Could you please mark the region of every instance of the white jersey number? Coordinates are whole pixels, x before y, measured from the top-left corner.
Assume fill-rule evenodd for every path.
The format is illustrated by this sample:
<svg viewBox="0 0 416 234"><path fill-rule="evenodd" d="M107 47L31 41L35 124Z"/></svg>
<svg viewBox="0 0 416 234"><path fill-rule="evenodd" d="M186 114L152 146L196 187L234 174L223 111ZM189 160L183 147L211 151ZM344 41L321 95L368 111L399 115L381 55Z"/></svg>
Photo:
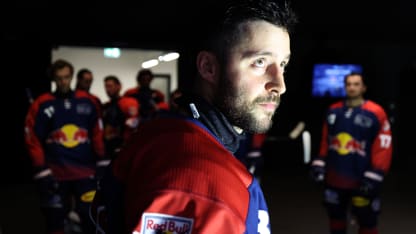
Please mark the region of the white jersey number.
<svg viewBox="0 0 416 234"><path fill-rule="evenodd" d="M267 211L263 210L259 210L258 213L259 222L258 227L258 233L263 234L269 234L271 233L269 227L269 216Z"/></svg>

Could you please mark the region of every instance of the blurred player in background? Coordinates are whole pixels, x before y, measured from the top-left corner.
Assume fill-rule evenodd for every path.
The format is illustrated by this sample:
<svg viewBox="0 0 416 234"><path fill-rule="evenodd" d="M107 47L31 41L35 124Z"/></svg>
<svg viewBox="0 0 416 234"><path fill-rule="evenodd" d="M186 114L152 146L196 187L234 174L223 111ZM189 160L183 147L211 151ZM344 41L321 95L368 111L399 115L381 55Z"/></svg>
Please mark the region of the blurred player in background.
<svg viewBox="0 0 416 234"><path fill-rule="evenodd" d="M93 226L88 216L89 207L96 190L96 181L95 177L97 165L105 165L104 150L102 124L99 113L99 107L87 92L79 90L73 91L70 87L74 71L73 65L66 60L57 60L52 64L50 72L52 78L56 85L56 91L45 93L36 98L30 107L25 120L25 142L33 164L34 178L40 193L41 207L45 215L47 233L64 234L65 219L72 208L72 202L75 201L75 211L79 214L82 228L84 233L93 233Z"/></svg>
<svg viewBox="0 0 416 234"><path fill-rule="evenodd" d="M139 105L136 99L129 97L121 97L120 93L122 86L120 80L115 75L109 75L104 78L104 84L106 93L109 98L108 102L104 103L103 108L104 138L105 142L106 154L113 159L125 142L137 129L139 122Z"/></svg>
<svg viewBox="0 0 416 234"><path fill-rule="evenodd" d="M326 119L323 125L321 144L319 154L311 163L311 174L316 183L324 183L324 203L329 216L331 234L347 234L347 216L349 208L359 223L359 234L378 234L377 226L380 209L380 193L384 178L389 171L392 158L392 137L390 125L387 115L381 106L370 100L364 98L366 87L362 74L352 72L345 77L344 82L347 96L345 100L334 103L329 108L326 115Z"/></svg>

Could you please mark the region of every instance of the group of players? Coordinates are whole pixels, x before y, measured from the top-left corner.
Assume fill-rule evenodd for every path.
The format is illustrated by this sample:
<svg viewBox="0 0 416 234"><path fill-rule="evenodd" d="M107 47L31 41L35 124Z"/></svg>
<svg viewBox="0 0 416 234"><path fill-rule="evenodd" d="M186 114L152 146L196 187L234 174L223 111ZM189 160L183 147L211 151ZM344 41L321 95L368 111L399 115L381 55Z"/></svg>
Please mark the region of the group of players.
<svg viewBox="0 0 416 234"><path fill-rule="evenodd" d="M137 128L140 123L149 119L160 110L169 108L163 93L149 87L153 77L152 71L145 69L139 71L136 78L138 86L127 90L122 96L121 92L122 85L118 77L111 75L104 78L105 91L109 98L108 102L104 103L95 95L89 92L90 87L93 81L93 73L88 69L80 69L76 75L76 86L74 90L70 87L74 74L74 66L66 60L58 59L50 67L50 76L57 88L53 91L39 95L32 103L28 111L25 121L25 141L33 166L33 174L40 196L41 206L46 218L46 228L48 233L64 233L68 212L73 211L79 216L80 225L84 233L94 233L95 228L90 221L89 214L89 208L96 191L98 179L102 176L104 169L116 155L124 143Z"/></svg>

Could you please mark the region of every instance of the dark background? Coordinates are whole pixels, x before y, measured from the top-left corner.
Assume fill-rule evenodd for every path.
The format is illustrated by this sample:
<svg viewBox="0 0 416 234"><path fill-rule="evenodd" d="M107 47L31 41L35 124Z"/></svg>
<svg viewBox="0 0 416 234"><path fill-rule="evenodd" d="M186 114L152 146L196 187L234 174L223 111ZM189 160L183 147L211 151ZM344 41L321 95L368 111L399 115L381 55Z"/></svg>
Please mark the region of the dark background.
<svg viewBox="0 0 416 234"><path fill-rule="evenodd" d="M300 19L292 38L292 58L286 74L287 91L276 116L276 122L269 134L274 140L266 142L264 155L266 162L263 183L266 197L270 203L272 226L281 233L321 233L326 229L325 216L319 204L319 193L307 180L307 168L302 162L302 150L298 140L288 140L286 136L298 121L304 121L312 136L312 154L316 153L320 136L321 124L325 108L336 99L311 97L312 64L322 62L357 63L362 65L368 81L367 97L381 104L386 110L392 123L394 151L391 177L387 178L385 210L382 217L384 233L408 234L416 230L414 223L416 211L413 168L416 162L414 146L415 126L412 116L415 107L416 93L413 86L416 75L416 4L412 1L364 1L350 0L328 1L303 1L293 0L292 5ZM2 6L0 15L1 51L2 117L1 132L5 133L2 139L2 151L0 161L0 230L24 230L20 219L32 219L32 225L41 225L42 221L36 206L36 199L31 182L31 170L29 158L23 146L23 122L29 104L26 95L26 88L30 88L35 96L49 89L50 84L45 72L51 61L51 48L60 45L91 46L170 50L180 51L181 55L178 68L179 86L187 86L192 78L193 61L189 53L195 32L208 25L207 16L214 14L224 5L222 1L168 1L154 0L146 3L142 1L131 3L121 1L113 2L23 2L19 1L13 6Z"/></svg>

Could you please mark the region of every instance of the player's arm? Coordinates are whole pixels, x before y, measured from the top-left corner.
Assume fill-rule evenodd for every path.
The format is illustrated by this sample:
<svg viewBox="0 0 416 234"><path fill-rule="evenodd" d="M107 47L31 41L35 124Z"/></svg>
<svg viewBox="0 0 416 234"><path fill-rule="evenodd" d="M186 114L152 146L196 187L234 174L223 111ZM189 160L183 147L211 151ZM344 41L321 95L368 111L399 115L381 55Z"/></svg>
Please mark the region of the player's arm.
<svg viewBox="0 0 416 234"><path fill-rule="evenodd" d="M150 195L153 197L152 202L148 204L143 212L141 212L141 216L133 231L140 233L144 233L153 232L159 228L161 232L172 233L215 233L240 234L245 232L245 223L241 216L236 213L223 203L197 194L192 194L184 191L170 190L156 192Z"/></svg>
<svg viewBox="0 0 416 234"><path fill-rule="evenodd" d="M319 183L323 181L325 176L326 164L325 160L327 155L329 145L328 142L328 126L327 122L324 122L322 129L321 139L319 151L318 155L314 157L310 164L311 171L310 172L311 176L314 181Z"/></svg>
<svg viewBox="0 0 416 234"><path fill-rule="evenodd" d="M32 161L33 169L33 178L40 192L41 205L44 207L51 207L56 208L62 206L61 201L57 193L59 185L54 177L51 169L46 165L45 154L44 150L42 146L50 135L50 129L48 129L48 120L54 116L54 109L52 105L41 108L40 107L43 102L47 101L54 97L47 95L43 95L32 103L25 118L25 144ZM65 135L60 137L58 133L55 137L58 140Z"/></svg>
<svg viewBox="0 0 416 234"><path fill-rule="evenodd" d="M373 169L377 171L383 172L384 174L388 172L390 168L391 164L392 156L392 134L390 124L387 116L383 110L378 113L379 127L378 131L371 148L371 164Z"/></svg>
<svg viewBox="0 0 416 234"><path fill-rule="evenodd" d="M104 159L105 155L104 140L104 134L102 118L101 111L101 107L98 106L94 101L90 99L92 105L94 110L91 114L90 119L90 125L89 127L91 131L90 136L91 141L92 139L93 148L99 160L100 159Z"/></svg>
<svg viewBox="0 0 416 234"><path fill-rule="evenodd" d="M54 112L53 106L48 107L40 109L40 107L43 101L47 100L42 96L31 104L25 118L25 129L24 133L25 139L25 145L32 162L35 174L34 176L37 177L41 176L43 174L37 175L37 173L42 173L42 170L46 168L45 153L43 147L43 143L47 138L49 133L47 128L47 124L48 118L51 118L53 116Z"/></svg>
<svg viewBox="0 0 416 234"><path fill-rule="evenodd" d="M367 170L364 173L360 189L364 194L370 196L378 194L380 187L384 180L384 176L388 173L391 165L392 155L392 134L390 124L387 117L386 113L381 109L375 112L379 123L377 130L377 134L372 144L371 149L371 167Z"/></svg>
<svg viewBox="0 0 416 234"><path fill-rule="evenodd" d="M361 193L365 196L376 196L379 192L385 176L388 172L390 168L392 157L392 135L389 121L385 112L381 107L375 106L377 107L373 111L377 118L378 122L377 128L374 129L378 132L375 137L371 146L371 151L370 155L371 159L371 166L364 173L361 182L360 189Z"/></svg>

